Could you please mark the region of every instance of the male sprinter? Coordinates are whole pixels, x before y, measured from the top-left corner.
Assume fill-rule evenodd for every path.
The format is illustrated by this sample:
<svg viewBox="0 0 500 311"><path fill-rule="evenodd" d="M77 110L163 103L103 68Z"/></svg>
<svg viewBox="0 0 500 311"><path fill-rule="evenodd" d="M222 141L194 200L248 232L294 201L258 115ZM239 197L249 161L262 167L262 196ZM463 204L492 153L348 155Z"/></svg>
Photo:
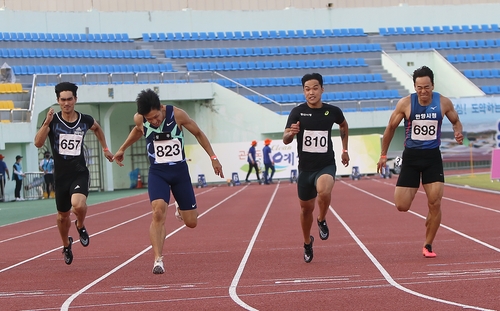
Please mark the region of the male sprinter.
<svg viewBox="0 0 500 311"><path fill-rule="evenodd" d="M198 214L196 202L184 151L184 139L182 131L184 127L193 134L210 157L215 174L223 178L222 167L210 144L208 138L184 110L170 105L162 105L158 96L154 91L148 89L140 92L136 100L137 106L137 112L134 116L135 127L131 131L124 143L115 154L114 158L119 165L123 167L124 151L144 135L147 142L146 148L150 162L148 186L148 191L152 209L152 221L150 227L150 238L155 259L153 269L153 274L161 274L165 272L163 262L163 247L166 234L165 226L166 212L170 198L170 191L172 191L180 210L180 215L186 226L192 228L196 227Z"/></svg>

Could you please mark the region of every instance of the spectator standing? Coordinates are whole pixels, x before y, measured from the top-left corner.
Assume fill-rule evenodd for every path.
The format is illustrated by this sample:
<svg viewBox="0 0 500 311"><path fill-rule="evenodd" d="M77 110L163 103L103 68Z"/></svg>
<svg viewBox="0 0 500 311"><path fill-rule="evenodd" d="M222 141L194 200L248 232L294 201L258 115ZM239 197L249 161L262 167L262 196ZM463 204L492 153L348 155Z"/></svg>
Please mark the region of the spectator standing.
<svg viewBox="0 0 500 311"><path fill-rule="evenodd" d="M25 175L22 170L22 168L21 161L23 157L21 155L17 155L16 157L16 161L13 166L13 170L12 179L16 182L15 191L15 200L18 201L23 201L24 199L22 198L20 193L22 188L23 178Z"/></svg>
<svg viewBox="0 0 500 311"><path fill-rule="evenodd" d="M4 189L6 180L9 179L10 177L9 171L5 162L3 161L4 157L1 153L0 156L0 184L1 196L0 201L5 201L5 196ZM7 174L7 179L5 177Z"/></svg>
<svg viewBox="0 0 500 311"><path fill-rule="evenodd" d="M54 196L53 192L54 190L54 160L51 156L51 155L50 151L46 151L44 154L44 158L40 161L39 168L44 174L44 178L46 189L46 191L43 196L45 198L49 198L47 197L53 198Z"/></svg>

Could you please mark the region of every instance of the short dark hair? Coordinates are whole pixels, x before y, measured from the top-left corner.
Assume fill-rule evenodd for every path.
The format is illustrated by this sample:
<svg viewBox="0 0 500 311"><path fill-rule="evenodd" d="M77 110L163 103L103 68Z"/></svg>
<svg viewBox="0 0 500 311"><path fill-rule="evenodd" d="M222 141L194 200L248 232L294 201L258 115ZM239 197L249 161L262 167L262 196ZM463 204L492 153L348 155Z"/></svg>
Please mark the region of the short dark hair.
<svg viewBox="0 0 500 311"><path fill-rule="evenodd" d="M430 78L432 85L434 85L434 76L433 72L430 68L426 66L422 66L414 71L413 74L413 81L415 85L415 83L417 78L420 77L426 77L426 76Z"/></svg>
<svg viewBox="0 0 500 311"><path fill-rule="evenodd" d="M305 83L310 80L317 80L322 88L323 86L323 79L321 74L317 73L310 73L312 74L307 74L303 76L301 81L304 88Z"/></svg>
<svg viewBox="0 0 500 311"><path fill-rule="evenodd" d="M148 114L151 110L160 110L161 108L161 103L158 95L154 91L150 89L145 89L147 90L142 90L138 95L136 99L137 107L137 112L142 115Z"/></svg>
<svg viewBox="0 0 500 311"><path fill-rule="evenodd" d="M77 97L77 92L78 86L73 83L69 82L61 82L55 86L55 91L57 99L59 99L60 95L61 92L66 91L71 91L74 97Z"/></svg>

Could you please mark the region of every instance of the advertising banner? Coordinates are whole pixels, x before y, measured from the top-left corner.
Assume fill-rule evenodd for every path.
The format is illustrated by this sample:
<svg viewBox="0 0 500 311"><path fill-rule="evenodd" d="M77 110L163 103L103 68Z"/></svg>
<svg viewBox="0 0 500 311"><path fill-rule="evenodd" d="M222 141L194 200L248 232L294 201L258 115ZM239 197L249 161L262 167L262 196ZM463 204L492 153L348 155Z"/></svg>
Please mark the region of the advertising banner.
<svg viewBox="0 0 500 311"><path fill-rule="evenodd" d="M215 153L219 159L224 171L225 178L222 179L214 174L210 159L203 148L199 145L186 145L185 150L192 182L195 183L198 181L198 175L203 174L207 182L227 182L228 179L233 179L236 172L240 181L244 181L247 175L249 167L247 160L247 155L252 141L247 142L243 142L212 144ZM342 143L339 136L332 138L337 166L337 175L350 175L352 171L352 166L358 166L361 174L372 174L376 173L376 165L379 159L381 149L380 144L380 135L376 134L369 135L349 136L349 144L348 148L350 159L350 166L344 167L341 162ZM282 139L278 140L273 140L270 145L272 151L271 156L275 164L275 173L273 179L290 179L292 169L298 170L298 160L296 140L287 145L283 144ZM262 179L262 171L264 168L262 152L264 145L264 140L257 142L256 151L256 155L259 167L261 168L259 175ZM258 180L254 170L249 177L250 181Z"/></svg>

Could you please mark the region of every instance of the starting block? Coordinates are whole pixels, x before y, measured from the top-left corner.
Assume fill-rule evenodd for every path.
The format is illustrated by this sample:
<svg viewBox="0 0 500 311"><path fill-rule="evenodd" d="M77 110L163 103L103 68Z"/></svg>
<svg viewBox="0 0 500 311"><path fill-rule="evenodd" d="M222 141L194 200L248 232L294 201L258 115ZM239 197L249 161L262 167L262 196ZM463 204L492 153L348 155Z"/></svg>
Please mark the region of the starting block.
<svg viewBox="0 0 500 311"><path fill-rule="evenodd" d="M352 168L352 172L351 176L350 176L352 180L359 180L361 178L361 174L359 170L359 166L353 166Z"/></svg>
<svg viewBox="0 0 500 311"><path fill-rule="evenodd" d="M292 169L290 173L290 182L293 183L297 183L297 171L296 169Z"/></svg>
<svg viewBox="0 0 500 311"><path fill-rule="evenodd" d="M380 174L382 178L386 179L388 178L392 178L392 173L390 169L389 165L386 164L384 167L382 167Z"/></svg>
<svg viewBox="0 0 500 311"><path fill-rule="evenodd" d="M238 173L233 171L232 176L231 182L233 186L239 186L241 184L239 178Z"/></svg>
<svg viewBox="0 0 500 311"><path fill-rule="evenodd" d="M198 178L197 188L202 188L207 186L205 176L204 174L200 174L199 173Z"/></svg>

